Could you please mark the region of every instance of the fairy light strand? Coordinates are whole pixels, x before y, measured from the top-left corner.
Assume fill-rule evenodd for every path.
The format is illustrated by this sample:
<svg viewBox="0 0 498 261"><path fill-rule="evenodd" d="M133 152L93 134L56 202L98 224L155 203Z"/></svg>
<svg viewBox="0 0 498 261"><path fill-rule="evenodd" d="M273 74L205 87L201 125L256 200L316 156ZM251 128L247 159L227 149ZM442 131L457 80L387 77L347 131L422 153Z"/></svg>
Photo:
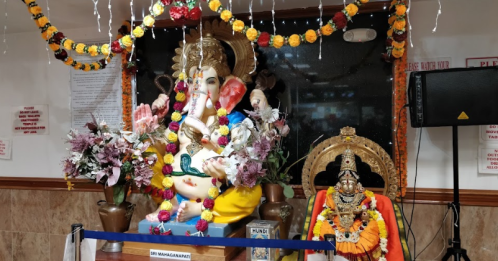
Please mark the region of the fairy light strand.
<svg viewBox="0 0 498 261"><path fill-rule="evenodd" d="M130 37L131 35L133 40L132 43L132 48L129 59L129 62L133 61L132 60L133 55L135 47L135 42L136 38L134 36L133 31L133 27L135 19L135 15L133 5L133 0L131 0L130 3L131 16L130 31Z"/></svg>
<svg viewBox="0 0 498 261"><path fill-rule="evenodd" d="M200 18L199 30L200 28L200 59L198 67L199 69L201 68L204 56L203 53L203 36L202 19L202 15ZM199 7L202 14L202 9L201 2L199 2Z"/></svg>
<svg viewBox="0 0 498 261"><path fill-rule="evenodd" d="M185 30L186 26L184 25L182 26L183 34L183 48L182 55L183 57L182 66L183 64L182 73L186 74L185 73L186 63L186 59L187 57L185 51L186 45Z"/></svg>
<svg viewBox="0 0 498 261"><path fill-rule="evenodd" d="M323 18L322 20L323 13L323 9L322 0L320 0L319 8L320 12L320 18L319 22L320 24L320 28L322 28L323 24ZM323 37L321 33L320 34L319 51L319 60L323 59L322 58L322 41Z"/></svg>
<svg viewBox="0 0 498 261"><path fill-rule="evenodd" d="M155 39L154 29L155 25L154 24L151 28L151 31L153 39ZM151 5L149 9L149 12L152 13L153 13L153 0L151 0Z"/></svg>
<svg viewBox="0 0 498 261"><path fill-rule="evenodd" d="M100 16L97 5L99 0L92 0L94 4L94 16L97 16L98 30L100 32L101 32L100 21L101 16Z"/></svg>
<svg viewBox="0 0 498 261"><path fill-rule="evenodd" d="M257 60L255 51L254 46L254 41L251 41L251 45L253 53L254 61L254 66L253 70L248 74L250 74L254 73L256 70L257 64ZM250 3L249 7L250 15L251 28L253 28L253 9L252 11L253 0L251 0Z"/></svg>
<svg viewBox="0 0 498 261"><path fill-rule="evenodd" d="M48 39L46 42L46 48L48 60L48 63L50 66L51 62L50 53L48 43ZM50 10L48 0L46 0L46 4L47 16L48 20L50 20Z"/></svg>
<svg viewBox="0 0 498 261"><path fill-rule="evenodd" d="M406 12L407 19L409 27L409 33L408 31L409 36L409 40L411 48L413 48L412 33L412 25L410 21L410 16L411 4L411 0L408 0L408 8Z"/></svg>
<svg viewBox="0 0 498 261"><path fill-rule="evenodd" d="M109 37L109 47L113 46L112 45L112 30L111 32L112 26L112 13L111 0L109 0L108 4L109 14L110 15L109 20L109 33L108 31ZM110 51L105 60L105 63L108 64L108 62L110 53Z"/></svg>
<svg viewBox="0 0 498 261"><path fill-rule="evenodd" d="M4 21L5 21L3 35L4 50L3 54L5 55L7 53L8 47L7 41L6 39L7 23L8 19L7 4L7 0L4 0L4 8L5 12Z"/></svg>
<svg viewBox="0 0 498 261"><path fill-rule="evenodd" d="M438 19L442 12L441 11L442 7L441 4L441 0L438 0L439 8L436 19L436 21L434 29L431 31L434 33L436 32L438 24Z"/></svg>
<svg viewBox="0 0 498 261"><path fill-rule="evenodd" d="M232 0L229 0L229 9L232 14L233 12L233 7L232 9L233 5ZM233 26L232 29L232 35L236 34L235 33L234 29L233 31Z"/></svg>
<svg viewBox="0 0 498 261"><path fill-rule="evenodd" d="M274 35L276 35L275 17L275 0L272 0L272 22L274 31Z"/></svg>

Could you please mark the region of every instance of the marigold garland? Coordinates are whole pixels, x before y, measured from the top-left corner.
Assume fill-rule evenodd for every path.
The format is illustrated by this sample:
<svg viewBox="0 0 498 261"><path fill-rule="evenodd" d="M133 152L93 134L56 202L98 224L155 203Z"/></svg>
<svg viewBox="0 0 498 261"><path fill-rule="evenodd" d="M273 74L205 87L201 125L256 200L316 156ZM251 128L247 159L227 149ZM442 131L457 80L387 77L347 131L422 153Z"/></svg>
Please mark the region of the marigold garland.
<svg viewBox="0 0 498 261"><path fill-rule="evenodd" d="M219 0L208 0L209 8L213 11L218 13L223 21L227 22L232 26L233 30L245 34L249 41L258 43L262 47L272 46L278 49L285 45L296 47L303 43L312 43L316 41L317 37L322 35L327 36L331 35L335 31L345 28L348 21L351 21L352 17L357 14L359 7L363 4L367 3L370 0L356 0L352 3L346 6L342 11L335 14L333 18L328 21L324 26L316 30L309 30L304 34L297 35L299 39L294 35L288 36L274 35L270 35L266 32L262 32L246 25L235 17L230 10L226 9Z"/></svg>
<svg viewBox="0 0 498 261"><path fill-rule="evenodd" d="M124 68L121 72L122 76L122 120L124 124L123 130L128 131L132 131L133 127L132 118L132 88L131 83L132 79L132 75L128 73ZM126 65L128 61L127 58L127 52L123 52L121 55L121 61L122 65Z"/></svg>
<svg viewBox="0 0 498 261"><path fill-rule="evenodd" d="M407 113L404 107L407 103L406 91L406 80L407 52L405 52L402 57L394 62L394 109L393 114L395 114L393 125L396 128L394 145L395 145L393 158L395 159L397 172L400 179L400 194L397 196L405 196L407 184L407 139L406 135L407 131Z"/></svg>
<svg viewBox="0 0 498 261"><path fill-rule="evenodd" d="M402 57L405 51L405 41L407 37L406 28L406 12L407 10L405 0L392 0L390 8L391 14L388 20L389 25L388 36L386 42L386 51L383 55L384 61L391 62Z"/></svg>

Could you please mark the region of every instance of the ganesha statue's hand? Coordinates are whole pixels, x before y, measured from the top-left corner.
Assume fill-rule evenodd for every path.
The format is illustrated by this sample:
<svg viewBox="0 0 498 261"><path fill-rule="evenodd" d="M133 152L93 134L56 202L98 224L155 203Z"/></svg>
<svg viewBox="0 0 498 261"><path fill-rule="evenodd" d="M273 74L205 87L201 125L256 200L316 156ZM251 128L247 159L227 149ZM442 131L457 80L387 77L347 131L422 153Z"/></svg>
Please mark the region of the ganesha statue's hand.
<svg viewBox="0 0 498 261"><path fill-rule="evenodd" d="M149 133L153 131L159 127L158 121L158 117L154 115L153 117L151 109L148 104L144 105L145 104L140 104L134 112L134 117L135 121L134 123L135 131L139 134Z"/></svg>
<svg viewBox="0 0 498 261"><path fill-rule="evenodd" d="M164 94L160 94L156 100L152 103L152 111L156 116L157 114L158 119L162 119L165 117L169 110L169 98L168 96Z"/></svg>
<svg viewBox="0 0 498 261"><path fill-rule="evenodd" d="M214 158L211 158L204 161L202 168L204 173L210 176L219 180L223 180L226 178L225 165L225 159L222 157L218 157Z"/></svg>

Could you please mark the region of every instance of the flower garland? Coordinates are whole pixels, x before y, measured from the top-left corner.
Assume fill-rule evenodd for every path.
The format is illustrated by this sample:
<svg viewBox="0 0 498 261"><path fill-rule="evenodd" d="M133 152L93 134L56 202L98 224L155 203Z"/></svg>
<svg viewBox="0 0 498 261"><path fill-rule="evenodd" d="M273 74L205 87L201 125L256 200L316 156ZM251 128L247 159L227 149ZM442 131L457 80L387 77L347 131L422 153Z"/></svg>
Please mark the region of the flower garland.
<svg viewBox="0 0 498 261"><path fill-rule="evenodd" d="M77 70L87 71L104 69L113 57L113 53L109 53L109 45L105 44L100 46L95 45L89 46L82 43L76 43L72 40L65 37L63 33L58 31L56 27L51 25L51 24L47 17L43 15L41 7L37 4L35 0L22 0L28 6L28 11L31 13L36 24L41 30L42 38L48 42L49 46L55 55L56 59L63 61L67 65L72 67ZM107 59L103 59L90 63L82 63L75 60L67 54L66 50L73 50L80 54L90 54L91 56L106 55Z"/></svg>
<svg viewBox="0 0 498 261"><path fill-rule="evenodd" d="M387 52L383 54L383 59L391 63L394 59L398 59L402 57L405 51L405 41L407 37L406 22L406 14L407 8L404 0L393 0L391 3L390 9L393 13L389 16L388 22L390 26L387 35L386 46Z"/></svg>
<svg viewBox="0 0 498 261"><path fill-rule="evenodd" d="M405 52L401 59L394 60L394 109L395 117L392 124L396 127L394 139L395 137L394 145L395 145L393 158L395 159L397 172L399 179L400 191L398 196L404 197L406 193L407 181L407 135L406 137L407 129L407 113L405 109L403 109L407 102L406 91L406 80L407 53Z"/></svg>
<svg viewBox="0 0 498 261"><path fill-rule="evenodd" d="M337 12L332 19L327 22L324 26L316 30L309 30L302 34L294 34L288 37L279 35L271 35L267 32L262 32L252 27L245 25L243 21L239 20L233 16L232 12L224 7L219 0L208 0L209 8L213 11L219 13L222 20L229 23L234 31L245 34L248 40L252 42L257 42L258 46L265 47L272 46L276 48L280 48L285 45L296 47L303 43L314 43L317 39L318 36L329 36L335 31L346 28L347 22L351 20L353 16L357 14L359 6L370 1L368 0L356 0L352 3L346 6L341 12Z"/></svg>
<svg viewBox="0 0 498 261"><path fill-rule="evenodd" d="M366 190L365 193L366 196L370 197L371 201L369 205L370 209L366 212L369 214L371 220L375 220L377 222L379 229L380 246L381 250L381 256L378 261L386 261L385 255L386 255L388 251L387 246L388 241L387 238L388 234L387 233L386 225L381 213L376 209L376 202L375 195L373 192ZM329 214L333 212L330 208L327 207L318 215L316 223L313 229L313 241L320 241L320 234L323 223L327 218ZM336 234L338 242L342 242L340 240L341 236L338 232L338 227L332 221L330 224L334 230ZM364 230L366 226L361 225L358 230L353 234L352 238L358 237L360 233ZM335 192L335 188L331 187L327 191L327 196L328 196Z"/></svg>
<svg viewBox="0 0 498 261"><path fill-rule="evenodd" d="M121 74L122 72L122 120L124 124L123 130L127 131L131 131L133 129L132 116L132 86L131 82L132 80L131 75L126 70L122 69ZM127 64L127 52L123 52L121 55L121 59L122 65Z"/></svg>

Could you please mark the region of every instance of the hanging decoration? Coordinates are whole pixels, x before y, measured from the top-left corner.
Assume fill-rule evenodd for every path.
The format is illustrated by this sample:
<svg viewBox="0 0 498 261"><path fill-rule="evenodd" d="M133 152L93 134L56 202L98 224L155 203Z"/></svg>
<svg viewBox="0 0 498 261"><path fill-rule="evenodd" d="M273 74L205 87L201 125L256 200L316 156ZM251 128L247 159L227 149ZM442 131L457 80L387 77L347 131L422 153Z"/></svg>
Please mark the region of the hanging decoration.
<svg viewBox="0 0 498 261"><path fill-rule="evenodd" d="M46 49L48 61L49 66L51 63L50 55L49 50L49 44L47 40L46 45ZM48 19L49 21L50 19L50 10L48 0L46 0L47 15Z"/></svg>
<svg viewBox="0 0 498 261"><path fill-rule="evenodd" d="M347 22L352 20L352 17L357 14L359 7L363 4L367 3L370 0L356 0L352 3L347 5L341 12L337 12L324 26L316 30L309 30L302 34L294 34L290 36L272 35L267 32L262 32L252 27L245 25L244 22L233 16L232 12L224 7L219 0L208 0L209 8L213 11L219 13L222 20L230 24L234 31L243 33L252 42L256 42L259 46L264 47L272 46L276 48L280 48L285 45L296 47L303 43L314 43L317 39L318 36L329 36L335 31L346 28Z"/></svg>
<svg viewBox="0 0 498 261"><path fill-rule="evenodd" d="M394 153L393 157L396 163L396 169L400 178L400 193L398 196L404 197L406 193L407 181L407 139L406 135L407 131L407 110L402 108L407 104L406 91L407 93L406 84L407 78L406 74L407 58L407 53L405 52L401 58L394 61L393 71L394 69L394 91L393 95L394 103L394 108L395 115L393 121L393 126L395 126L394 133Z"/></svg>
<svg viewBox="0 0 498 261"><path fill-rule="evenodd" d="M436 17L435 26L432 31L434 33L435 33L437 29L439 16L440 16L442 12L441 9L442 9L441 0L438 0L439 7L438 12Z"/></svg>
<svg viewBox="0 0 498 261"><path fill-rule="evenodd" d="M4 27L3 36L4 50L3 54L7 54L6 53L8 49L8 45L6 39L7 23L8 19L7 4L7 0L4 0L4 9L5 13L4 22L5 22Z"/></svg>
<svg viewBox="0 0 498 261"><path fill-rule="evenodd" d="M405 0L392 0L390 8L391 14L388 20L390 27L387 33L388 36L386 42L386 53L382 54L383 58L386 62L391 62L402 57L405 51L405 41L407 37L406 22L406 13L407 9L406 5Z"/></svg>
<svg viewBox="0 0 498 261"><path fill-rule="evenodd" d="M100 23L100 19L101 17L99 13L97 5L99 0L92 0L94 4L94 16L97 16L98 30L100 32L101 32Z"/></svg>

